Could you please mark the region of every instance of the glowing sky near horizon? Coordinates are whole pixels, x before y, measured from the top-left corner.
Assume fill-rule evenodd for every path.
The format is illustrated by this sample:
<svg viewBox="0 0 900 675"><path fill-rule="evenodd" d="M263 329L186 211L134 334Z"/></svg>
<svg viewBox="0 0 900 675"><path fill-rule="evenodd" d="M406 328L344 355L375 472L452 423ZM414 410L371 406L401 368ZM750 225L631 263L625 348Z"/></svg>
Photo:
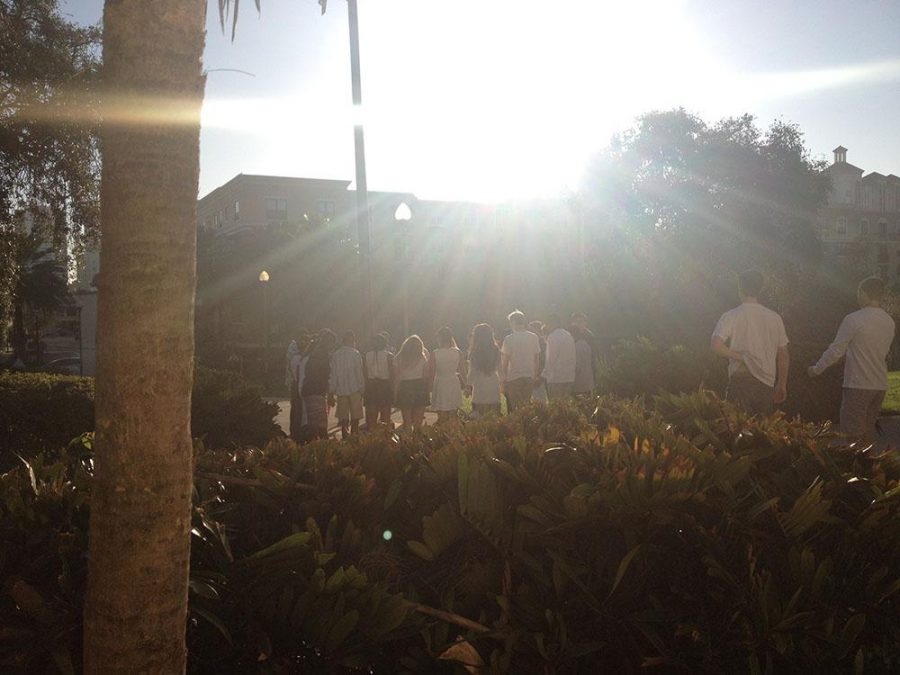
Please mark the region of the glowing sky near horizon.
<svg viewBox="0 0 900 675"><path fill-rule="evenodd" d="M851 148L848 160L869 170L900 173L900 130L895 123L900 106L900 43L893 32L900 26L900 3L798 2L760 5L754 2L717 3L688 0L609 2L595 0L360 0L363 90L370 188L414 192L421 197L491 199L552 195L576 186L585 160L643 111L683 106L709 120L751 112L765 125L777 116L799 123L814 154L824 156L839 143ZM352 179L353 155L346 2L331 0L327 14L320 17L316 0L262 0L262 15L257 16L251 0L243 0L235 43L220 32L215 0L210 1L205 65L210 71L203 115L201 195L241 172ZM84 22L99 20L102 0L69 0L67 11Z"/></svg>

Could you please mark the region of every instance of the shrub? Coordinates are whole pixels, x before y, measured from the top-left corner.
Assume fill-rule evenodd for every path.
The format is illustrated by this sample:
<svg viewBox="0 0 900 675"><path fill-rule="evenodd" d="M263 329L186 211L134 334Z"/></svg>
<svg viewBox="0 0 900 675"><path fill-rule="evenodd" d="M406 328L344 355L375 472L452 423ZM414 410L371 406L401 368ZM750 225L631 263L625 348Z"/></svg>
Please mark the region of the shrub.
<svg viewBox="0 0 900 675"><path fill-rule="evenodd" d="M0 474L18 462L15 453L30 455L39 450L65 447L73 438L93 429L94 421L93 392L93 379L84 377L31 373L1 372L0 377Z"/></svg>
<svg viewBox="0 0 900 675"><path fill-rule="evenodd" d="M264 401L261 397L261 388L252 384L235 372L198 367L195 371L192 398L192 420L191 427L193 437L203 440L208 447L217 448L252 445L260 446L281 433L274 419L278 412L277 404Z"/></svg>
<svg viewBox="0 0 900 675"><path fill-rule="evenodd" d="M601 363L599 385L601 391L625 397L643 396L650 397L662 392L685 393L708 389L724 396L727 383L727 363L707 349L694 349L679 345L663 347L644 337L639 337L632 340L623 340L613 346L611 356ZM807 373L807 367L815 363L829 345L808 343L789 343L791 362L788 385L788 398L782 408L788 416L800 415L805 421L820 422L828 421L837 422L841 397L842 367L834 366L817 378L811 379Z"/></svg>
<svg viewBox="0 0 900 675"><path fill-rule="evenodd" d="M189 650L193 672L246 671L263 661L268 670L323 672L366 666L373 672L450 672L449 658L485 663L494 672L632 672L652 666L687 672L890 672L900 668L900 466L896 454L842 446L818 427L779 417L754 420L709 393L658 396L647 402L604 398L582 404L531 405L506 418L447 424L416 435L368 434L344 443L322 441L300 448L287 439L275 439L263 450L252 448L227 453L199 450L196 460ZM60 570L82 568L60 557L52 531L78 529L90 471L74 456L68 464L34 465L35 481L22 466L0 484L0 535L28 551L0 557L0 584L22 579L42 598L67 597L57 587ZM41 619L4 597L0 602L0 624L41 633ZM78 649L78 630L59 631L52 640L30 643L34 660ZM26 643L4 643L3 658L22 657ZM5 534L36 530L32 541ZM32 574L32 561L47 561L40 574ZM43 484L58 486L45 500ZM23 521L29 508L40 515ZM81 535L66 539L82 547Z"/></svg>
<svg viewBox="0 0 900 675"><path fill-rule="evenodd" d="M0 472L18 463L15 455L30 456L41 450L57 450L63 448L74 438L94 429L94 387L92 378L36 373L0 373ZM263 445L280 432L274 421L277 405L260 399L260 389L233 372L212 370L200 367L195 372L192 406L192 435L203 440L208 446L219 448L248 445Z"/></svg>

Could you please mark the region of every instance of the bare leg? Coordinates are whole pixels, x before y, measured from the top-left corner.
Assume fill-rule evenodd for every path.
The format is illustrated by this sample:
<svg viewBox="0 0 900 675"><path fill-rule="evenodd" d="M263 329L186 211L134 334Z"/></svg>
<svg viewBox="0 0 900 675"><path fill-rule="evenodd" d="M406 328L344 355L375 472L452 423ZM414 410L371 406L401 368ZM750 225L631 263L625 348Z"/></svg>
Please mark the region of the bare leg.
<svg viewBox="0 0 900 675"><path fill-rule="evenodd" d="M352 419L350 423L350 429L351 435L357 435L359 432L359 419Z"/></svg>
<svg viewBox="0 0 900 675"><path fill-rule="evenodd" d="M413 424L413 410L409 408L401 408L401 412L402 424L404 428L410 428Z"/></svg>
<svg viewBox="0 0 900 675"><path fill-rule="evenodd" d="M412 410L412 423L414 429L420 429L422 426L424 421L425 407L417 407Z"/></svg>
<svg viewBox="0 0 900 675"><path fill-rule="evenodd" d="M341 436L342 440L347 438L349 434L349 421L345 419L346 420L340 420L341 432Z"/></svg>

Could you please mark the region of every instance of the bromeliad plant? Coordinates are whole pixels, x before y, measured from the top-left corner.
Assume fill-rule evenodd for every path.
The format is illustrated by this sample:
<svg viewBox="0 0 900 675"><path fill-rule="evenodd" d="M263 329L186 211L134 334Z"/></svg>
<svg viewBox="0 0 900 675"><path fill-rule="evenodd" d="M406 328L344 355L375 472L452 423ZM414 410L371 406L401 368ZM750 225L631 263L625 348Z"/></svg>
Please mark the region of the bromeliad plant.
<svg viewBox="0 0 900 675"><path fill-rule="evenodd" d="M841 443L828 429L778 417L756 421L708 393L631 401L605 397L588 403L529 407L509 417L435 427L416 435L369 434L345 443L326 441L300 447L285 439L230 452L197 450L189 639L192 670L341 672L360 668L375 672L631 672L654 667L662 672L891 672L900 666L900 464L895 453ZM56 640L26 644L0 641L0 663L60 663L61 654L77 652L77 613L90 464L73 460L62 468L33 463L4 476L0 498L0 534L24 553L0 557L4 590L23 580L45 601L24 605L6 590L0 605L0 623L40 634L52 614ZM49 481L58 486L53 501L40 486ZM65 577L75 592L60 590Z"/></svg>

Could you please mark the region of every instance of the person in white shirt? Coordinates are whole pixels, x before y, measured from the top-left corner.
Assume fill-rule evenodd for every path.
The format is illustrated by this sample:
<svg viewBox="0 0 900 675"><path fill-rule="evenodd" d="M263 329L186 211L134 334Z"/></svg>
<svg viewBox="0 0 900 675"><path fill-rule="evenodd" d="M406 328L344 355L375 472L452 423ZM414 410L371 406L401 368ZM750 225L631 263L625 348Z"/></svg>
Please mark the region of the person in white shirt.
<svg viewBox="0 0 900 675"><path fill-rule="evenodd" d="M755 415L771 415L775 406L785 402L789 363L788 340L781 317L775 312L761 305L758 300L765 283L764 275L758 270L747 270L738 277L738 289L742 304L722 315L714 330L711 341L711 349L717 354L729 360L728 373L729 377L726 399Z"/></svg>
<svg viewBox="0 0 900 675"><path fill-rule="evenodd" d="M807 369L811 377L818 376L846 354L840 415L840 428L843 434L866 441L875 440L876 423L888 387L886 359L895 335L895 321L880 307L886 285L880 278L870 277L861 282L856 293L861 309L846 316L841 323L834 341L815 364Z"/></svg>
<svg viewBox="0 0 900 675"><path fill-rule="evenodd" d="M501 387L506 396L508 412L511 412L531 399L532 392L540 372L540 341L537 335L527 330L528 325L524 313L517 309L509 314L508 319L513 332L504 338L501 347Z"/></svg>
<svg viewBox="0 0 900 675"><path fill-rule="evenodd" d="M359 430L359 422L363 416L363 392L365 388L365 380L362 357L356 346L355 334L351 331L346 331L343 336L342 346L333 353L331 359L331 372L329 386L329 391L337 400L337 415L341 428L341 434L344 439L350 434L357 434Z"/></svg>
<svg viewBox="0 0 900 675"><path fill-rule="evenodd" d="M552 314L547 321L546 355L542 378L547 386L548 397L551 401L571 396L573 392L577 360L575 342L571 334L563 328L559 315Z"/></svg>

